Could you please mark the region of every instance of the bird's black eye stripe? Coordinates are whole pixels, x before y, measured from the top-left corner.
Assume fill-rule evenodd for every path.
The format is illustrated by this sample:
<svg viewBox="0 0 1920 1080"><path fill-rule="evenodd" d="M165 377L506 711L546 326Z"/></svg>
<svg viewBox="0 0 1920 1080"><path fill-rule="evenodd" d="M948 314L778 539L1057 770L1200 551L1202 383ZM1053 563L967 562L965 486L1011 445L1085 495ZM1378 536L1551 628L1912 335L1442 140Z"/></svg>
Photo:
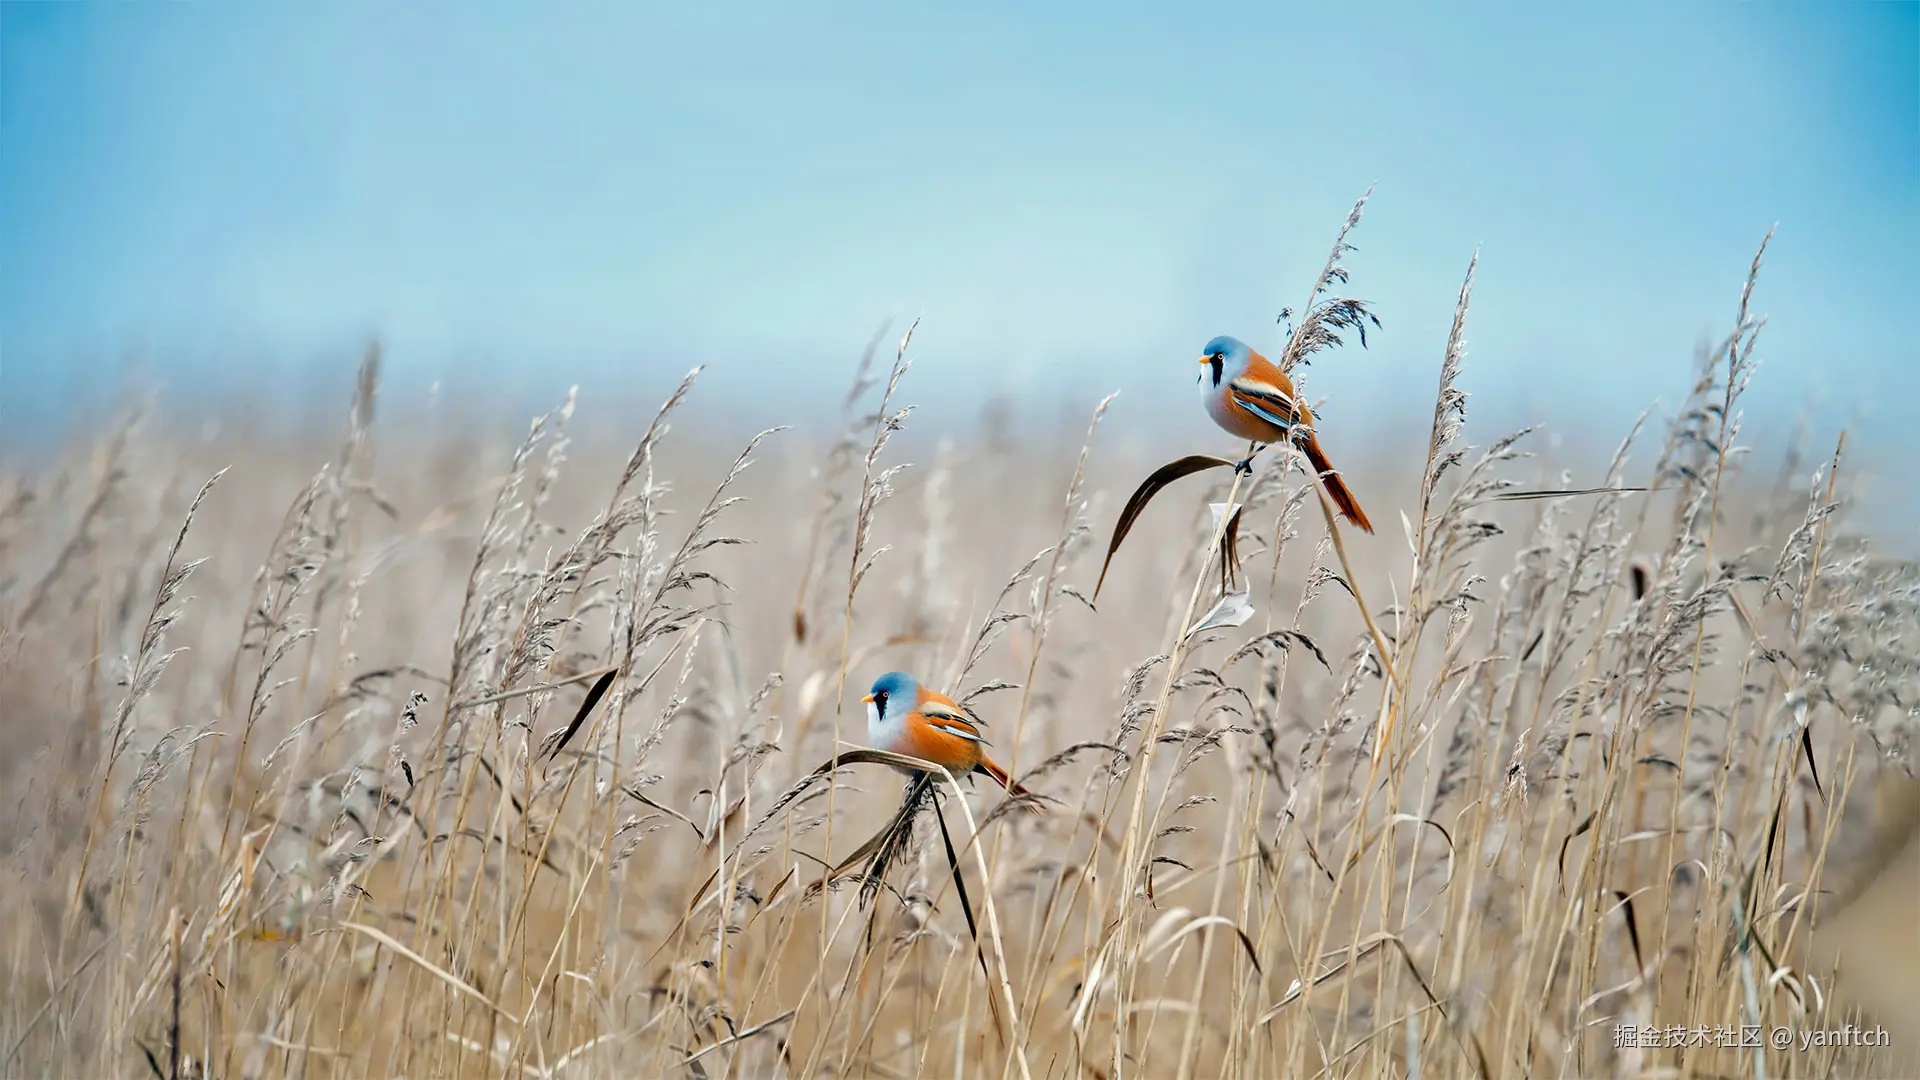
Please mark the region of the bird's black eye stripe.
<svg viewBox="0 0 1920 1080"><path fill-rule="evenodd" d="M874 694L874 704L877 710L884 714L888 697L888 693L884 691Z"/></svg>

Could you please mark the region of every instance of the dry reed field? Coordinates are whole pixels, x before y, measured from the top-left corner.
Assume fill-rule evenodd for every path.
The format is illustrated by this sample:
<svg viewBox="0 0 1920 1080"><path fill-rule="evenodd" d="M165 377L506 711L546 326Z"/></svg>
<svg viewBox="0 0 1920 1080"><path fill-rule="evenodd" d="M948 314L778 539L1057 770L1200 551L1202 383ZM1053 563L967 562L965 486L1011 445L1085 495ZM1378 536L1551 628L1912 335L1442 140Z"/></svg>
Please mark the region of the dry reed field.
<svg viewBox="0 0 1920 1080"><path fill-rule="evenodd" d="M958 438L914 454L912 334L892 336L857 368L837 432L780 431L724 448L702 430L696 372L651 417L619 418L573 440L574 399L515 434L383 399L370 352L333 446L265 435L190 439L146 415L0 478L0 979L0 1076L71 1077L1766 1077L1907 1075L1920 945L1908 746L1920 692L1920 574L1850 530L1845 445L1790 456L1777 476L1742 471L1747 446L1788 436L1742 430L1739 401L1765 345L1749 279L1724 340L1664 393L1683 404L1624 433L1612 458L1543 469L1528 436L1467 426L1470 267L1449 341L1435 341L1425 453L1387 461L1326 430L1378 533L1337 529L1297 455L1269 449L1250 478L1215 468L1166 486L1138 516L1094 594L1125 497L1159 463L1112 452L1105 403L1088 402L1084 446ZM935 777L939 813L900 814L908 776L865 757L867 685L894 667L913 672L978 715L997 760L1041 797L1012 804L994 784ZM1278 359L1306 382L1371 324L1364 304L1345 298L1345 229ZM1237 451L1194 407L1194 452Z"/></svg>

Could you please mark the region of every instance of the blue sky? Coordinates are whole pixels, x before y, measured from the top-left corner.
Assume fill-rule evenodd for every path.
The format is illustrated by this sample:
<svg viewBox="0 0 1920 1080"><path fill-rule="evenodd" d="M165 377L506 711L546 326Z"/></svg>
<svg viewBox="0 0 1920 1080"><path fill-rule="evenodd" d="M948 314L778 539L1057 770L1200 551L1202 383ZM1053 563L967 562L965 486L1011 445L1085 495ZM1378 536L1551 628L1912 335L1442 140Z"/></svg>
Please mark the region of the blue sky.
<svg viewBox="0 0 1920 1080"><path fill-rule="evenodd" d="M1422 427L1457 282L1476 244L1482 249L1466 379L1480 417L1617 434L1643 405L1683 393L1695 343L1727 328L1752 249L1779 222L1756 304L1769 318L1749 423L1782 424L1810 403L1827 429L1851 422L1878 456L1913 454L1920 399L1914 308L1920 277L1920 7L1913 3L1176 5L1168 4L251 4L205 1L183 5L0 3L0 415L16 428L46 421L134 355L187 399L321 372L342 399L358 341L381 334L397 385L500 386L550 399L566 389L652 396L697 361L746 420L776 420L825 400L882 319L925 316L913 391L936 422L964 423L989 392L1080 410L1111 388L1141 424L1160 416L1159 394L1188 394L1197 346L1223 331L1271 348L1278 309L1299 303L1352 199L1378 181L1351 269L1386 324L1374 345L1316 363L1308 384L1346 424Z"/></svg>

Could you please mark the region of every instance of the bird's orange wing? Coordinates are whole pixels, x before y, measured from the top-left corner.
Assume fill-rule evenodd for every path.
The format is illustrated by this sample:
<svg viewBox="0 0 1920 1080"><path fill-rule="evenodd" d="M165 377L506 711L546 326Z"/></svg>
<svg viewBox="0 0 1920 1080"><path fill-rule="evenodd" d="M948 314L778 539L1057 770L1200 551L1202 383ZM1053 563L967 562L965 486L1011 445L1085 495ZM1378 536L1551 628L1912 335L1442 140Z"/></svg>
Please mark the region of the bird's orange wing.
<svg viewBox="0 0 1920 1080"><path fill-rule="evenodd" d="M1311 414L1303 404L1297 401L1291 380L1273 364L1258 353L1251 353L1245 371L1228 385L1227 390L1235 404L1274 424L1285 428L1301 422L1311 426Z"/></svg>
<svg viewBox="0 0 1920 1080"><path fill-rule="evenodd" d="M975 726L957 706L948 699L923 689L921 700L905 723L898 749L912 756L941 765L959 775L970 772L983 757L985 742Z"/></svg>
<svg viewBox="0 0 1920 1080"><path fill-rule="evenodd" d="M930 727L943 734L987 745L978 728L957 704L944 696L925 690L918 711Z"/></svg>

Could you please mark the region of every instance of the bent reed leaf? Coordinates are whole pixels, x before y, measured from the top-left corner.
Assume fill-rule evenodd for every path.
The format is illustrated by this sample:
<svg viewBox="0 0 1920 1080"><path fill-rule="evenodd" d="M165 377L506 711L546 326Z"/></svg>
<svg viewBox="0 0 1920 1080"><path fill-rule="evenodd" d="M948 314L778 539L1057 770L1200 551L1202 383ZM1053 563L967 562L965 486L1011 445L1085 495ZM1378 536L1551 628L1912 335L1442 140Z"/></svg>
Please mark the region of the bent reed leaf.
<svg viewBox="0 0 1920 1080"><path fill-rule="evenodd" d="M1529 500L1580 496L1584 495L1642 493L1650 490L1645 487L1596 487L1581 489L1558 489L1492 493L1485 499L1489 502Z"/></svg>
<svg viewBox="0 0 1920 1080"><path fill-rule="evenodd" d="M1096 604L1114 555L1152 498L1171 483L1194 473L1217 467L1232 467L1236 462L1214 456L1197 454L1182 457L1159 467L1143 481L1128 500L1117 519L1093 597Z"/></svg>
<svg viewBox="0 0 1920 1080"><path fill-rule="evenodd" d="M1239 579L1240 559L1238 548L1238 534L1245 509L1245 504L1236 504L1221 533L1221 590L1223 594L1232 592ZM1225 504L1212 504L1216 529L1219 525L1219 516L1225 509Z"/></svg>
<svg viewBox="0 0 1920 1080"><path fill-rule="evenodd" d="M620 667L605 672L591 687L572 720L547 755L550 760L556 756L578 731L592 711L610 687L620 672Z"/></svg>

